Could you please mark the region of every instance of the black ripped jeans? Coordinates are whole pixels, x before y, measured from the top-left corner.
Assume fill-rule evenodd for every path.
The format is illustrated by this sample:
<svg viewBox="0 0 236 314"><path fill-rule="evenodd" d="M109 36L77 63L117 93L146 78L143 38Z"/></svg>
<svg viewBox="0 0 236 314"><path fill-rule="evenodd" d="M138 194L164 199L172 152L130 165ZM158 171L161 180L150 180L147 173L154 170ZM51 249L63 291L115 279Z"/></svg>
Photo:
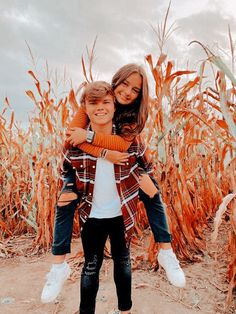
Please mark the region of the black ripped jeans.
<svg viewBox="0 0 236 314"><path fill-rule="evenodd" d="M80 314L95 314L95 309L96 297L99 286L99 273L103 260L103 256L105 244L108 237L110 238L112 258L114 263L114 278L118 301L118 307L120 311L125 311L130 310L132 305L131 296L131 266L129 249L125 240L124 231L123 216L119 216L114 218L106 218L102 219L90 218L85 222L81 235L85 259L84 266L82 270L81 279Z"/></svg>

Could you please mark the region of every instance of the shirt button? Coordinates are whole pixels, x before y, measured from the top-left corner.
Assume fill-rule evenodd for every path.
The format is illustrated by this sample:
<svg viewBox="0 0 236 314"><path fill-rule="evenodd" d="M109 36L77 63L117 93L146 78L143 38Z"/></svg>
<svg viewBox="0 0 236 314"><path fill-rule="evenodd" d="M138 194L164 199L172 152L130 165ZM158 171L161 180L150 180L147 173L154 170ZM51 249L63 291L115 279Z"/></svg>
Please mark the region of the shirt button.
<svg viewBox="0 0 236 314"><path fill-rule="evenodd" d="M95 165L93 165L92 168L95 168Z"/></svg>
<svg viewBox="0 0 236 314"><path fill-rule="evenodd" d="M74 166L73 169L76 169Z"/></svg>
<svg viewBox="0 0 236 314"><path fill-rule="evenodd" d="M89 193L89 195L92 195L92 193Z"/></svg>
<svg viewBox="0 0 236 314"><path fill-rule="evenodd" d="M80 168L84 167L82 166L84 165L80 165Z"/></svg>
<svg viewBox="0 0 236 314"><path fill-rule="evenodd" d="M129 165L129 162L126 162L126 165Z"/></svg>
<svg viewBox="0 0 236 314"><path fill-rule="evenodd" d="M89 207L91 207L91 204L88 204Z"/></svg>

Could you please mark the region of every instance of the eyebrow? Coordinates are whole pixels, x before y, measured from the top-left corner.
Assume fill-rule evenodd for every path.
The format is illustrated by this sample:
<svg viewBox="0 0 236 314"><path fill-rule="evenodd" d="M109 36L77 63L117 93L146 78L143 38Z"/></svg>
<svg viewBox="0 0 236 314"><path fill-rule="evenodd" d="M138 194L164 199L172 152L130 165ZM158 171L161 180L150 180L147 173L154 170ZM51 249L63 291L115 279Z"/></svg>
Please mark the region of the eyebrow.
<svg viewBox="0 0 236 314"><path fill-rule="evenodd" d="M133 89L135 89L139 91L141 91L141 88L136 86L134 86ZM128 78L123 81L130 84L131 84L129 80L128 79Z"/></svg>

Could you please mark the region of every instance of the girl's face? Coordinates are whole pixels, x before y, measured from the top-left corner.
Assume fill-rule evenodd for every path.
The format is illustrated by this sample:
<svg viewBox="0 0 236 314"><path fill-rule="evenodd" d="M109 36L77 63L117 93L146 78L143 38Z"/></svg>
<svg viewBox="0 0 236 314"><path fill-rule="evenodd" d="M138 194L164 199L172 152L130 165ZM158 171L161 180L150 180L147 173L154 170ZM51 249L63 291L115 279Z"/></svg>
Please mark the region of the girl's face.
<svg viewBox="0 0 236 314"><path fill-rule="evenodd" d="M142 78L139 73L134 73L129 76L114 89L114 92L116 99L120 105L129 105L135 101L138 97L141 91L142 87Z"/></svg>

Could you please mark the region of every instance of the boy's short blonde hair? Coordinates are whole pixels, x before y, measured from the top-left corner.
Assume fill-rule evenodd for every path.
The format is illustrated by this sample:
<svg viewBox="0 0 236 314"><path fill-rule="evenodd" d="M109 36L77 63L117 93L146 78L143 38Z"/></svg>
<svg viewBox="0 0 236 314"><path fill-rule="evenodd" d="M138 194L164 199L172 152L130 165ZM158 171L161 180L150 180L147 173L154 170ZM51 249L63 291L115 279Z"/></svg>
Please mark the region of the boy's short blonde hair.
<svg viewBox="0 0 236 314"><path fill-rule="evenodd" d="M90 102L96 102L100 100L102 98L108 95L110 95L113 97L114 97L114 93L111 85L108 83L104 81L95 81L97 82L88 83L85 87L81 96L80 101L81 105L84 106L87 99Z"/></svg>

